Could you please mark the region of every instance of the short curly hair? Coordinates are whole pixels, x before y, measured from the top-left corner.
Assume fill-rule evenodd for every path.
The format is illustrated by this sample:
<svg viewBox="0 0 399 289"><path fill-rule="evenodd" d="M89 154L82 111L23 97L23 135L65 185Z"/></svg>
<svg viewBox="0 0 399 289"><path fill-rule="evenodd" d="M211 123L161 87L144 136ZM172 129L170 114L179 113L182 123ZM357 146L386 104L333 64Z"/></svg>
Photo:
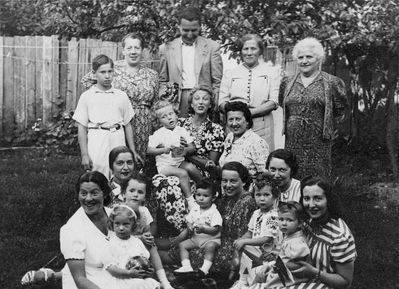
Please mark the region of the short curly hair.
<svg viewBox="0 0 399 289"><path fill-rule="evenodd" d="M107 206L111 203L111 191L112 191L109 185L108 179L100 172L96 171L89 171L91 172L86 172L81 175L75 185L75 190L77 194L79 194L82 183L88 182L92 182L96 184L101 190L103 194L104 200L104 205Z"/></svg>
<svg viewBox="0 0 399 289"><path fill-rule="evenodd" d="M325 57L325 52L323 47L320 41L315 38L311 37L307 37L297 42L293 49L292 54L293 60L297 60L299 52L301 49L306 48L310 49L314 54L315 58L319 60L324 61Z"/></svg>
<svg viewBox="0 0 399 289"><path fill-rule="evenodd" d="M225 113L227 118L228 112L233 111L239 111L243 112L245 118L248 123L248 128L252 128L253 124L253 121L251 113L247 105L247 104L244 103L239 101L236 101L232 102L227 102L225 106Z"/></svg>

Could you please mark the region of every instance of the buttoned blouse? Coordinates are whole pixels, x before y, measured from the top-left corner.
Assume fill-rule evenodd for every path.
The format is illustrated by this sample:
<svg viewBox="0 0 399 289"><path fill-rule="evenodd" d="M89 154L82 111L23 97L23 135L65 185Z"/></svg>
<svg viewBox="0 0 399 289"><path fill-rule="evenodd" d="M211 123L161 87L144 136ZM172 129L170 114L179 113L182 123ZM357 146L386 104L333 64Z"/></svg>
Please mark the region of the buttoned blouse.
<svg viewBox="0 0 399 289"><path fill-rule="evenodd" d="M252 107L257 107L269 100L271 100L278 103L279 80L279 74L276 68L267 63L263 62L252 68L249 68L242 64L231 70L226 72L223 76L220 89L219 98L219 105L225 102L240 101L245 103Z"/></svg>

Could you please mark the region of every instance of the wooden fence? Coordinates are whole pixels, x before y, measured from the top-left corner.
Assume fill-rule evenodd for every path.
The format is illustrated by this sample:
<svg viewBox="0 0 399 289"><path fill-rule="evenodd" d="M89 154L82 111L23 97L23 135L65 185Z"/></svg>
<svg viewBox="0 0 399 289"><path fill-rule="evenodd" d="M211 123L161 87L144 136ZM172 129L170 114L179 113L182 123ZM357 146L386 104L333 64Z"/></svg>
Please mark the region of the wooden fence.
<svg viewBox="0 0 399 289"><path fill-rule="evenodd" d="M22 36L20 37L0 37L0 138L6 136L12 136L15 132L19 132L30 126L40 117L45 124L51 121L54 114L58 113L60 109L68 111L73 110L82 91L80 80L90 69L91 60L95 55L103 53L114 59L122 59L122 44L94 39L72 39L68 41L57 36ZM266 59L272 59L283 65L286 70L293 71L294 67L290 60L285 59L276 48L269 48L265 53ZM150 67L157 69L159 61L146 51L144 56L145 60Z"/></svg>

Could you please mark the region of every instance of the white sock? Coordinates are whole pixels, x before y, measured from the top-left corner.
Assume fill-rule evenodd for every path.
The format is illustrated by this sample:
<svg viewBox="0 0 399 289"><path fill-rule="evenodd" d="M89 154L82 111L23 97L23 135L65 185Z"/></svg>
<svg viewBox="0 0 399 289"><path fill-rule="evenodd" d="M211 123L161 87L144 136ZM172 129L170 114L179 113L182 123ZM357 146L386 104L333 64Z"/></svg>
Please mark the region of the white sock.
<svg viewBox="0 0 399 289"><path fill-rule="evenodd" d="M213 262L210 261L205 259L203 264L201 268L199 269L202 271L207 275L208 274L211 267L213 263Z"/></svg>
<svg viewBox="0 0 399 289"><path fill-rule="evenodd" d="M183 268L192 269L191 264L189 259L182 260L182 266Z"/></svg>

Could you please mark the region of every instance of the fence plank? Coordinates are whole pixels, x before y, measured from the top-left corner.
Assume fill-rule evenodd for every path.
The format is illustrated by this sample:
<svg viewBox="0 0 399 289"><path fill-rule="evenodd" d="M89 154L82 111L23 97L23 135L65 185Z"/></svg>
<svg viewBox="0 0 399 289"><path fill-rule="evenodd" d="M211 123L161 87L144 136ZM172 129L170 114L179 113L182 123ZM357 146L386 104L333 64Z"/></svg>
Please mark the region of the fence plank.
<svg viewBox="0 0 399 289"><path fill-rule="evenodd" d="M26 95L25 91L26 77L25 62L26 64L25 44L24 37L17 36L19 37L15 37L15 51L14 74L14 99L15 121L16 127L15 125L16 132L22 131L26 126Z"/></svg>
<svg viewBox="0 0 399 289"><path fill-rule="evenodd" d="M52 43L51 58L52 64L51 66L52 76L53 74L51 88L52 88L51 99L52 104L51 107L51 118L53 118L59 111L62 107L63 105L61 101L60 94L59 85L60 81L59 66L60 66L59 61L60 63L59 54L59 49L60 43L57 35L52 35L51 38Z"/></svg>
<svg viewBox="0 0 399 289"><path fill-rule="evenodd" d="M42 37L43 41L43 61L44 59L43 68L43 81L42 85L43 101L43 121L46 123L51 121L52 114L51 116L52 108L52 72L53 74L52 63L53 60L52 55L52 37Z"/></svg>
<svg viewBox="0 0 399 289"><path fill-rule="evenodd" d="M35 36L36 47L35 66L35 77L36 75L35 84L36 89L35 92L35 103L36 119L39 118L43 119L43 68L44 64L43 55L43 37L41 36Z"/></svg>
<svg viewBox="0 0 399 289"><path fill-rule="evenodd" d="M4 50L5 59L4 60L4 68L7 73L4 76L4 85L3 104L5 108L3 116L3 129L4 135L10 137L13 135L14 125L14 86L13 82L14 82L13 78L14 74L14 47L13 49L14 43L14 38L10 37L5 37L4 40L5 47Z"/></svg>
<svg viewBox="0 0 399 289"><path fill-rule="evenodd" d="M68 43L68 74L67 79L68 79L67 83L68 89L67 87L66 110L71 111L75 109L78 97L79 97L77 93L78 89L77 76L78 78L78 65L77 65L79 57L78 43L76 38L72 38Z"/></svg>
<svg viewBox="0 0 399 289"><path fill-rule="evenodd" d="M4 63L4 55L5 57L4 50L4 37L1 37L0 35L0 136L3 136L3 110L5 109L4 102L4 83L3 79Z"/></svg>
<svg viewBox="0 0 399 289"><path fill-rule="evenodd" d="M84 90L81 83L81 78L88 72L87 68L88 56L87 39L80 39L79 42L79 58L78 63L79 61L78 72L77 80L78 84L78 88L77 95L81 96L80 95Z"/></svg>
<svg viewBox="0 0 399 289"><path fill-rule="evenodd" d="M27 111L26 118L26 122L28 126L36 120L36 108L35 104L36 86L36 59L35 61L36 53L36 44L35 37L31 36L25 36L26 50L26 54L27 60L26 67L25 72L26 70L26 113Z"/></svg>
<svg viewBox="0 0 399 289"><path fill-rule="evenodd" d="M60 45L59 54L60 52L59 58L60 62L59 69L59 93L60 99L63 103L62 108L64 110L66 109L68 82L67 75L68 77L68 68L67 64L68 58L68 41L64 38L62 38L59 43Z"/></svg>

